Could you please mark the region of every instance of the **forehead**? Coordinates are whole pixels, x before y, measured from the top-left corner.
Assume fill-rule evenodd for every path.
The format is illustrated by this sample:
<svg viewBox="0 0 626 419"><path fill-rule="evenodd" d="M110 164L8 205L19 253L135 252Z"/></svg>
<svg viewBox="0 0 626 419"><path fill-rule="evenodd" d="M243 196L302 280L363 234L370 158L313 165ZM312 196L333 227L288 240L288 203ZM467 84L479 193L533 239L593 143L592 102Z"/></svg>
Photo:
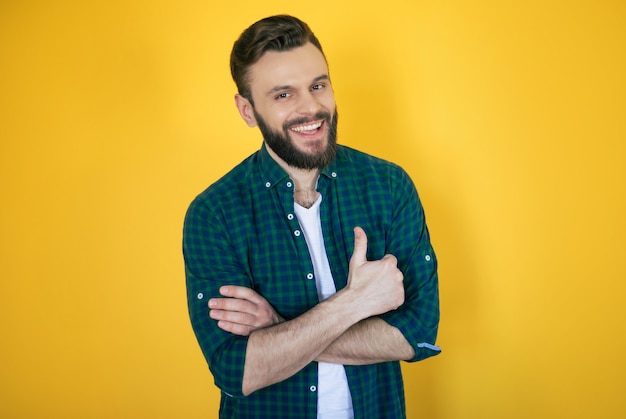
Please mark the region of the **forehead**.
<svg viewBox="0 0 626 419"><path fill-rule="evenodd" d="M320 76L324 75L328 75L328 67L325 59L320 50L311 43L308 43L303 46L287 51L268 51L254 64L249 69L249 81L253 96L261 94L278 86L290 86L296 88L307 85Z"/></svg>

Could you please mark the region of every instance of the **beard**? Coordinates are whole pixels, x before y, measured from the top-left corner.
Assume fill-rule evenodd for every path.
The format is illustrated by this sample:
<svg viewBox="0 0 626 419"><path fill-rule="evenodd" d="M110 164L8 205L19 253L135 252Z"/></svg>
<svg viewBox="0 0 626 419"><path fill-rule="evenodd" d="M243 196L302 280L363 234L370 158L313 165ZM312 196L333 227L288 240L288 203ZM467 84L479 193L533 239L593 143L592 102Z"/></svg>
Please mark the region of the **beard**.
<svg viewBox="0 0 626 419"><path fill-rule="evenodd" d="M337 125L338 115L336 109L332 118L329 112L321 111L310 118L301 118L296 120L286 121L283 125L282 132L275 131L267 125L264 119L254 109L254 114L259 128L268 147L290 166L304 170L322 169L328 165L335 158L337 147L336 136L337 138ZM306 153L301 151L296 147L291 138L289 128L319 119L324 119L324 124L328 127L326 148L313 154Z"/></svg>

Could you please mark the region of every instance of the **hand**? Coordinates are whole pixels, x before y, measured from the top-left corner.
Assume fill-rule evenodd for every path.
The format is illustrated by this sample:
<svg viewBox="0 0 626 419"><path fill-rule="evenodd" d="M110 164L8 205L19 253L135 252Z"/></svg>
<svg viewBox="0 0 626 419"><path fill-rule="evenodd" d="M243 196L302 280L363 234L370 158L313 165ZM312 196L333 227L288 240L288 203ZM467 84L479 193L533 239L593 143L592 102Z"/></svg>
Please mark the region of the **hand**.
<svg viewBox="0 0 626 419"><path fill-rule="evenodd" d="M255 330L268 327L285 321L274 309L265 298L250 288L239 286L229 285L220 288L220 294L228 298L213 298L209 300L210 317L218 321L218 327L224 330L240 336L247 336Z"/></svg>
<svg viewBox="0 0 626 419"><path fill-rule="evenodd" d="M355 237L354 251L349 264L349 275L347 288L357 293L362 308L369 311L369 316L385 313L398 308L404 301L403 273L397 268L397 258L389 253L381 259L376 261L367 261L366 257L367 247L367 235L361 227L355 227L354 231Z"/></svg>

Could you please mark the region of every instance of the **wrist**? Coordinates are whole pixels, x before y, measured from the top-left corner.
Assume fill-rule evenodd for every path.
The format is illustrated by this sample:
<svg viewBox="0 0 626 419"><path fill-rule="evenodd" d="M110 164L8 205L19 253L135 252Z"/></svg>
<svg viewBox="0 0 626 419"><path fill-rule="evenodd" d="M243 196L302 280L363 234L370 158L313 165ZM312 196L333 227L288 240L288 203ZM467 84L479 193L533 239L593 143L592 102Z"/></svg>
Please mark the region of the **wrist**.
<svg viewBox="0 0 626 419"><path fill-rule="evenodd" d="M370 316L363 308L365 305L358 303L359 299L355 291L347 287L332 295L321 304L327 304L332 307L333 312L335 312L338 317L347 322L349 327Z"/></svg>

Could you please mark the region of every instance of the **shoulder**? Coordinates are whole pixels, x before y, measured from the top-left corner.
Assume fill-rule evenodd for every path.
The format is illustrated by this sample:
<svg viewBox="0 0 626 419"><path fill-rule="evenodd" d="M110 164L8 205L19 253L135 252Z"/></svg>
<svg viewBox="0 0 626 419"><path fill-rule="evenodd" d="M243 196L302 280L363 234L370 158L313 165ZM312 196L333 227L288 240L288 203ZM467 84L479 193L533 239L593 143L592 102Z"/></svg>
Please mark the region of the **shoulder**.
<svg viewBox="0 0 626 419"><path fill-rule="evenodd" d="M408 175L404 169L397 164L392 162L346 146L338 146L336 162L337 168L343 172L348 174L350 178L361 179L376 179L380 181L400 182L404 183L407 182L412 183Z"/></svg>
<svg viewBox="0 0 626 419"><path fill-rule="evenodd" d="M235 205L240 205L242 198L249 194L255 179L258 180L258 176L256 176L258 163L258 151L238 164L195 197L189 207L188 212L198 212L215 214L221 212L224 208L228 208Z"/></svg>
<svg viewBox="0 0 626 419"><path fill-rule="evenodd" d="M398 167L397 165L391 162L345 145L337 145L337 162L341 164L346 163L352 164L356 163L365 164L369 166L381 167L390 166L394 166Z"/></svg>

